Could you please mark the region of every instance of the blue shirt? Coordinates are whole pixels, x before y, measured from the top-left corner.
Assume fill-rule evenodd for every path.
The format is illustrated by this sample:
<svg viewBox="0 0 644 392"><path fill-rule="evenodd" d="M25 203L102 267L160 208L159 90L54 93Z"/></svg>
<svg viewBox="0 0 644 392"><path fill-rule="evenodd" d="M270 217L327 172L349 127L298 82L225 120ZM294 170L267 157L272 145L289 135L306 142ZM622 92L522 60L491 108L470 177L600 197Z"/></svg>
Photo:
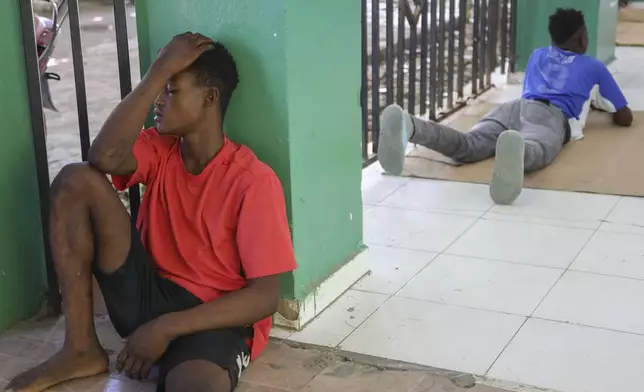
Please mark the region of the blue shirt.
<svg viewBox="0 0 644 392"><path fill-rule="evenodd" d="M586 104L591 99L591 92L595 86L599 86L599 93L606 103L610 106L608 111L617 111L627 106L627 101L607 67L600 61L592 57L569 52L552 46L535 50L530 57L526 70L522 98L527 99L545 99L562 110L567 117L579 120Z"/></svg>

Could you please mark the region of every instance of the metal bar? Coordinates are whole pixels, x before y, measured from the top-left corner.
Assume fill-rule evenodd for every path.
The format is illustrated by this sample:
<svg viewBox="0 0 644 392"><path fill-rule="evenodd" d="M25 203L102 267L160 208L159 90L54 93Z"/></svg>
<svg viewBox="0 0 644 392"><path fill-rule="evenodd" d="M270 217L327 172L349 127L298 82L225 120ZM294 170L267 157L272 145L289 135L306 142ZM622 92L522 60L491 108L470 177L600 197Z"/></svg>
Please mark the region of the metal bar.
<svg viewBox="0 0 644 392"><path fill-rule="evenodd" d="M373 153L377 153L379 141L380 117L380 46L380 39L379 26L380 22L379 13L379 0L372 0L372 20L371 25L372 29L371 52L371 61L372 59L371 70L372 75L371 86L372 100L371 105L372 121L372 125L371 129L373 146Z"/></svg>
<svg viewBox="0 0 644 392"><path fill-rule="evenodd" d="M395 46L394 37L394 21L393 17L394 5L394 0L386 0L385 6L386 8L386 62L386 105L390 105L394 103L394 50Z"/></svg>
<svg viewBox="0 0 644 392"><path fill-rule="evenodd" d="M441 110L445 108L444 102L445 90L445 40L445 22L446 0L439 0L439 10L438 14L439 18L438 33L438 74L437 97L437 102L440 106Z"/></svg>
<svg viewBox="0 0 644 392"><path fill-rule="evenodd" d="M511 0L510 19L510 30L509 61L509 68L510 72L515 72L516 68L516 50L517 28L517 0Z"/></svg>
<svg viewBox="0 0 644 392"><path fill-rule="evenodd" d="M494 11L494 6L495 0L486 0L487 6L486 28L485 35L486 39L485 54L486 63L485 78L485 86L491 84L491 75L494 71L495 67L495 43L496 41L494 35L496 31L496 23Z"/></svg>
<svg viewBox="0 0 644 392"><path fill-rule="evenodd" d="M508 53L508 36L509 32L508 19L508 11L509 9L508 4L508 0L501 0L502 5L501 16L501 45L501 71L504 75L507 69Z"/></svg>
<svg viewBox="0 0 644 392"><path fill-rule="evenodd" d="M460 0L459 15L459 42L458 55L457 88L457 92L459 100L463 100L464 96L465 74L465 49L467 44L466 39L467 11L467 5L469 0Z"/></svg>
<svg viewBox="0 0 644 392"><path fill-rule="evenodd" d="M367 79L367 18L367 0L361 0L362 14L361 24L362 30L361 44L362 48L361 65L362 72L361 75L361 84L360 101L362 113L362 152L363 166L369 157L368 149L369 139L368 129L369 121L367 99L368 80Z"/></svg>
<svg viewBox="0 0 644 392"><path fill-rule="evenodd" d="M437 4L436 0L427 0L431 2L431 7L430 14L431 18L430 25L430 70L429 85L430 89L429 98L430 105L429 106L429 116L431 120L435 120L437 111L437 51L436 47L437 41Z"/></svg>
<svg viewBox="0 0 644 392"><path fill-rule="evenodd" d="M480 39L479 44L480 42L479 56L481 57L479 69L479 74L478 78L479 84L479 90L484 89L487 85L486 80L489 73L489 68L487 52L486 48L488 44L487 29L488 16L487 14L488 8L487 6L488 0L480 0L481 4L480 21L479 19L480 26L479 35Z"/></svg>
<svg viewBox="0 0 644 392"><path fill-rule="evenodd" d="M22 30L22 35L26 69L32 127L34 151L36 162L36 169L40 207L44 251L48 289L48 308L52 315L60 315L62 311L62 301L52 255L49 238L50 206L49 190L50 184L46 140L46 128L41 98L40 76L33 20L33 11L31 1L19 1Z"/></svg>
<svg viewBox="0 0 644 392"><path fill-rule="evenodd" d="M398 0L398 29L397 52L397 65L396 80L397 84L396 89L396 103L404 108L404 79L405 47L405 13L403 1Z"/></svg>
<svg viewBox="0 0 644 392"><path fill-rule="evenodd" d="M428 83L427 79L428 75L427 69L428 61L428 21L429 17L428 12L428 0L424 0L421 12L421 37L420 72L420 114L423 115L427 113L427 97Z"/></svg>
<svg viewBox="0 0 644 392"><path fill-rule="evenodd" d="M114 0L114 8L115 30L117 49L120 88L121 98L125 98L132 90L132 85L130 63L128 38L127 25L127 12L125 0Z"/></svg>
<svg viewBox="0 0 644 392"><path fill-rule="evenodd" d="M417 27L416 23L410 23L409 52L409 57L408 92L408 112L412 114L416 114L416 104L415 100L416 96L416 58L417 44L418 40ZM409 19L414 19L413 11L408 5L405 9Z"/></svg>
<svg viewBox="0 0 644 392"><path fill-rule="evenodd" d="M69 24L72 48L72 54L74 73L77 107L78 121L80 134L81 152L82 160L86 161L88 152L90 145L90 139L89 124L87 106L86 90L83 59L79 13L78 0L69 0Z"/></svg>
<svg viewBox="0 0 644 392"><path fill-rule="evenodd" d="M480 10L480 4L481 0L473 0L473 45L471 81L472 90L472 94L475 95L478 93L478 86L479 64L480 58L479 60L480 22L481 15Z"/></svg>
<svg viewBox="0 0 644 392"><path fill-rule="evenodd" d="M492 84L492 80L491 75L495 72L498 65L498 50L497 43L498 45L499 22L499 0L490 0L488 12L489 16L488 31L488 55L487 55L489 67L486 85Z"/></svg>
<svg viewBox="0 0 644 392"><path fill-rule="evenodd" d="M115 30L117 49L120 88L121 98L125 98L132 90L132 83L130 62L128 36L127 25L127 10L125 0L114 0L114 8ZM140 188L137 184L129 189L129 194L130 212L132 221L136 222L140 205Z"/></svg>
<svg viewBox="0 0 644 392"><path fill-rule="evenodd" d="M448 110L453 108L454 102L454 83L455 53L455 30L456 24L454 23L456 18L456 0L449 0L448 41L448 63L447 67L448 71L447 98L447 106Z"/></svg>

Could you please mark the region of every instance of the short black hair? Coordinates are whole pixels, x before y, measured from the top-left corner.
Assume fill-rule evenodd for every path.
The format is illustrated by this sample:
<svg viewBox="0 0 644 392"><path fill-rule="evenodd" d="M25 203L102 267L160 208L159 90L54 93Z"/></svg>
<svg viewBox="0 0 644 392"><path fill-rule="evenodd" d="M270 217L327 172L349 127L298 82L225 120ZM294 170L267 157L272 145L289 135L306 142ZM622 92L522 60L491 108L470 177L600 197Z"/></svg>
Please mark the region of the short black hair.
<svg viewBox="0 0 644 392"><path fill-rule="evenodd" d="M218 88L220 95L220 109L223 117L224 116L230 102L231 97L239 82L239 78L234 58L224 45L216 41L213 48L203 53L189 68L189 72L195 75L198 83L203 86Z"/></svg>
<svg viewBox="0 0 644 392"><path fill-rule="evenodd" d="M549 17L549 24L548 28L552 41L556 45L560 45L565 44L568 39L569 39L580 29L585 26L585 20L583 12L572 8L558 8L555 13Z"/></svg>

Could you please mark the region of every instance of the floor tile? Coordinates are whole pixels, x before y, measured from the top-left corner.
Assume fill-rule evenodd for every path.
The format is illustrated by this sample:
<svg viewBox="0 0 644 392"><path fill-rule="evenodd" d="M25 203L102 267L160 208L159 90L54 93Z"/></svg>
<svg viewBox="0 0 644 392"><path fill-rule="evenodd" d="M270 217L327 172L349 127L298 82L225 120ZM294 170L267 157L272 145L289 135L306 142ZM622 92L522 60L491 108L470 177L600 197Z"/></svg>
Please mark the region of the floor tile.
<svg viewBox="0 0 644 392"><path fill-rule="evenodd" d="M305 387L300 391L305 392L335 392L339 391L362 392L375 392L396 391L405 392L410 390L419 384L424 376L423 372L385 371L372 367L365 366L350 362L339 364L324 371L317 376Z"/></svg>
<svg viewBox="0 0 644 392"><path fill-rule="evenodd" d="M621 392L641 390L639 381L635 375L641 374L641 365L644 361L644 337L599 329L535 319L530 319L520 331L494 365L488 375L490 377L567 392L606 392L610 391Z"/></svg>
<svg viewBox="0 0 644 392"><path fill-rule="evenodd" d="M282 343L271 341L265 351L256 361L252 362L247 371L242 375L242 379L251 383L265 385L284 389L297 391L306 385L318 374L334 363L334 357L330 354L312 350L296 349L294 350Z"/></svg>
<svg viewBox="0 0 644 392"><path fill-rule="evenodd" d="M352 332L379 307L387 300L388 296L379 294L353 290L349 290L338 299L328 308L313 321L302 330L294 333L289 338L289 340L323 346L335 347Z"/></svg>
<svg viewBox="0 0 644 392"><path fill-rule="evenodd" d="M535 317L590 326L629 332L644 334L644 281L612 277L578 272L568 271L555 286L535 312Z"/></svg>
<svg viewBox="0 0 644 392"><path fill-rule="evenodd" d="M616 205L606 219L607 222L615 224L632 225L638 227L644 227L644 198L623 197Z"/></svg>
<svg viewBox="0 0 644 392"><path fill-rule="evenodd" d="M480 184L463 183L448 181L442 181L422 179L413 179L401 187L390 196L383 200L379 205L392 207L425 211L476 211L483 212L488 210L494 204L489 195L489 186Z"/></svg>
<svg viewBox="0 0 644 392"><path fill-rule="evenodd" d="M372 245L369 250L369 267L371 272L355 284L353 288L359 290L390 295L396 293L435 258L437 254L435 253Z"/></svg>
<svg viewBox="0 0 644 392"><path fill-rule="evenodd" d="M639 279L644 279L644 236L631 234L616 233L604 231L597 231L570 267L573 270L590 272L608 275Z"/></svg>
<svg viewBox="0 0 644 392"><path fill-rule="evenodd" d="M279 327L274 325L271 329L270 336L270 337L284 340L289 338L293 333L295 331L285 328Z"/></svg>
<svg viewBox="0 0 644 392"><path fill-rule="evenodd" d="M403 185L410 181L410 179L406 177L402 177L383 175L383 170L377 162L362 171L362 187L363 205L376 205L384 199L389 196Z"/></svg>
<svg viewBox="0 0 644 392"><path fill-rule="evenodd" d="M140 382L128 379L118 379L111 377L105 379L86 391L87 392L154 392L156 389L156 385L152 383ZM71 389L67 391L79 392L82 390Z"/></svg>
<svg viewBox="0 0 644 392"><path fill-rule="evenodd" d="M486 220L498 220L511 222L515 222L561 227L574 228L590 230L597 230L602 225L602 221L584 220L567 220L548 218L520 215L505 214L499 213L488 212L482 217Z"/></svg>
<svg viewBox="0 0 644 392"><path fill-rule="evenodd" d="M397 294L399 296L508 313L529 316L562 274L561 270L502 262L445 255L441 255L419 274Z"/></svg>
<svg viewBox="0 0 644 392"><path fill-rule="evenodd" d="M511 205L504 206L496 205L490 209L491 213L519 216L556 219L560 221L592 221L598 223L607 217L611 210L616 205L620 198L619 196L614 196L544 190L524 189L520 199Z"/></svg>
<svg viewBox="0 0 644 392"><path fill-rule="evenodd" d="M637 87L633 88L623 88L622 91L632 111L644 111L644 97L642 97L641 91L642 91L641 87ZM644 84L644 83L640 83L640 85Z"/></svg>
<svg viewBox="0 0 644 392"><path fill-rule="evenodd" d="M500 389L480 384L477 384L472 387L471 385L467 385L464 387L455 386L453 381L447 378L441 378L428 376L417 386L408 392L511 392L509 391Z"/></svg>
<svg viewBox="0 0 644 392"><path fill-rule="evenodd" d="M485 372L522 324L526 318L517 316L396 297L393 297L340 345L341 349L354 352L452 370L481 374Z"/></svg>
<svg viewBox="0 0 644 392"><path fill-rule="evenodd" d="M240 382L234 392L296 392L291 390L273 387L259 384L255 384L248 382L244 381Z"/></svg>
<svg viewBox="0 0 644 392"><path fill-rule="evenodd" d="M380 245L435 252L441 252L460 236L469 227L475 222L476 218L468 217L455 214L442 214L382 207L372 207L364 218L364 236L366 245Z"/></svg>
<svg viewBox="0 0 644 392"><path fill-rule="evenodd" d="M1 354L35 360L40 360L45 359L57 352L60 347L57 344L20 336L10 337L0 337L0 354Z"/></svg>
<svg viewBox="0 0 644 392"><path fill-rule="evenodd" d="M567 268L593 233L593 231L587 230L532 224L481 219L445 251L449 254L481 258L558 268Z"/></svg>
<svg viewBox="0 0 644 392"><path fill-rule="evenodd" d="M598 230L604 232L611 232L629 234L636 234L644 237L644 225L618 223L604 222L599 226Z"/></svg>
<svg viewBox="0 0 644 392"><path fill-rule="evenodd" d="M35 322L34 321L22 322L2 334L3 337L23 337L55 343L61 343L64 341L65 329L65 321L63 317L57 318L50 318Z"/></svg>
<svg viewBox="0 0 644 392"><path fill-rule="evenodd" d="M19 374L35 366L39 363L38 361L24 358L14 357L2 354L0 354L0 381L9 381Z"/></svg>

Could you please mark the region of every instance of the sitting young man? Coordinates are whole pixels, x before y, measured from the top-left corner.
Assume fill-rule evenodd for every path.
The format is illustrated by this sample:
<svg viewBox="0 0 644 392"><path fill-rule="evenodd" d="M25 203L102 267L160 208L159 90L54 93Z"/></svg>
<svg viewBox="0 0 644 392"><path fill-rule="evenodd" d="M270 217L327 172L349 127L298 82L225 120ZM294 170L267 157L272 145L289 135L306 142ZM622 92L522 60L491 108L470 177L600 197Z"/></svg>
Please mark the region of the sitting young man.
<svg viewBox="0 0 644 392"><path fill-rule="evenodd" d="M583 137L582 129L592 102L595 107L612 113L614 123L620 126L631 126L632 114L622 93L605 65L596 59L585 55L588 47L588 34L582 12L572 9L559 9L550 17L549 24L552 46L535 50L529 60L525 76L522 98L501 105L486 116L468 133L459 132L444 125L414 117L404 112L399 106L393 105L385 109L382 114L380 143L378 154L380 162L386 172L397 175L402 173L407 145L409 141L436 151L461 163L473 163L496 156L490 187L491 198L498 204L511 204L522 191L524 173L542 169L551 163L570 139L579 139Z"/></svg>
<svg viewBox="0 0 644 392"><path fill-rule="evenodd" d="M51 246L62 293L66 326L65 343L60 351L44 363L15 378L6 389L16 391L41 391L66 380L96 375L108 371L108 356L101 346L94 330L92 304L92 273L99 283L112 322L120 335L129 339L117 360L117 369L136 379L147 378L151 365L159 363L158 391L231 391L236 385L243 369L265 348L279 297L280 275L296 268L281 184L276 175L247 148L229 141L223 133L223 118L238 80L235 62L225 47L199 34L185 33L174 38L161 52L139 85L119 104L106 121L89 152L89 163L65 166L52 185L51 222ZM114 185L121 190L137 184L147 185L136 227L131 227L130 218L105 174L111 175ZM140 132L152 103L155 107L157 127Z"/></svg>

